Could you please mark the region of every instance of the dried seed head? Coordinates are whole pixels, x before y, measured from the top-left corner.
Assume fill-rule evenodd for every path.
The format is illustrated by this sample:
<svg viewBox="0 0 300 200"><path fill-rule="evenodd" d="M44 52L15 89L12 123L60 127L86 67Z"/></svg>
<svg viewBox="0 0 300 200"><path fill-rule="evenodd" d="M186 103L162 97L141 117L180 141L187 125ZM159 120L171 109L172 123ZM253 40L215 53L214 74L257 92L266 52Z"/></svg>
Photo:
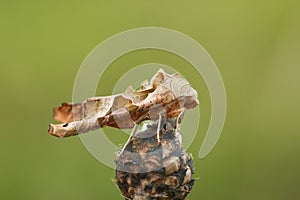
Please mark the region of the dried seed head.
<svg viewBox="0 0 300 200"><path fill-rule="evenodd" d="M163 167L164 165L166 175L169 175L179 170L180 166L180 161L178 157L172 156L174 157L170 157L164 160L163 161Z"/></svg>
<svg viewBox="0 0 300 200"><path fill-rule="evenodd" d="M193 170L193 166L192 157L184 151L181 142L181 134L176 128L176 119L167 119L159 132L160 143L155 139L156 135L152 133L157 131L157 122L149 121L147 128L139 131L132 137L124 148L124 149L116 159L117 168L116 175L117 184L123 195L126 199L135 200L158 200L185 199L193 187L194 181L192 178ZM137 163L134 163L134 159Z"/></svg>

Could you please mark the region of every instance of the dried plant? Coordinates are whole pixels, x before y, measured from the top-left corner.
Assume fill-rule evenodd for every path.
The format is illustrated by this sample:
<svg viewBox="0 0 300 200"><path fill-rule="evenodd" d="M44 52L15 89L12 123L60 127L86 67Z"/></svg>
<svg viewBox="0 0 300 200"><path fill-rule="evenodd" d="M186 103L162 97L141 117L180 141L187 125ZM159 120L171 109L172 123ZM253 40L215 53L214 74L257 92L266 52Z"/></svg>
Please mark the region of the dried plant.
<svg viewBox="0 0 300 200"><path fill-rule="evenodd" d="M116 178L117 184L121 192L125 199L140 200L160 200L183 199L188 195L192 188L194 183L194 179L192 179L194 168L191 155L187 154L182 147L181 137L176 118L165 119L160 122L158 121L146 121L142 126L141 131L137 131L130 139L128 143L117 157L116 162L117 167L116 172ZM159 129L159 141L157 140L156 133Z"/></svg>

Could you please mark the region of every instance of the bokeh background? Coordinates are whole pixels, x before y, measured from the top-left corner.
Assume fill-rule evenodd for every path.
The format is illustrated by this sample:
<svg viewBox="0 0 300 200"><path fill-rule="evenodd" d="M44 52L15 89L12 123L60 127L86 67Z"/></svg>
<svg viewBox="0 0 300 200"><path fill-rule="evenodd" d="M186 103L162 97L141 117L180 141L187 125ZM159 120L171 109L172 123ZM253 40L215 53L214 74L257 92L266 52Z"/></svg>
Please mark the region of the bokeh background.
<svg viewBox="0 0 300 200"><path fill-rule="evenodd" d="M300 2L296 0L261 1L257 0L247 1L230 0L226 1L140 1L136 0L128 1L7 1L1 0L0 5L0 85L1 89L0 190L0 199L45 200L122 199L112 180L114 176L114 171L100 163L89 154L77 137L62 139L52 137L47 134L48 125L52 120L52 108L62 102L72 100L73 82L80 65L91 50L99 43L114 34L136 27L155 26L170 28L184 33L198 41L210 54L218 66L223 78L227 93L228 107L227 117L223 133L215 149L203 161L197 158L198 152L206 131L210 117L210 103L208 91L202 79L190 70L191 66L179 57L166 52L154 50L146 50L129 53L112 64L99 84L97 95L110 95L114 84L122 74L134 66L151 62L162 63L173 67L187 78L198 91L201 104L201 121L197 136L188 151L194 154L198 180L188 199L192 200L201 199L274 199L300 199L300 156L299 90L300 58ZM112 129L105 129L107 136L117 144L125 142L127 135Z"/></svg>

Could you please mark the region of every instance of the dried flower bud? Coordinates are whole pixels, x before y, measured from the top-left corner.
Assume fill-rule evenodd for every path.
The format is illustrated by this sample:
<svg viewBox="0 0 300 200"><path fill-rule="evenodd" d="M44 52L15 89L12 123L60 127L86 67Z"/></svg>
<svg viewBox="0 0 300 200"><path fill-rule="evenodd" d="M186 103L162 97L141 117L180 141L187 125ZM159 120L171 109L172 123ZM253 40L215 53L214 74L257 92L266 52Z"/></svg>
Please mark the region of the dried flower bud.
<svg viewBox="0 0 300 200"><path fill-rule="evenodd" d="M133 136L129 140L123 151L117 156L116 161L117 168L116 171L116 182L121 192L125 199L136 200L150 200L155 199L159 200L184 199L188 195L192 188L194 183L194 179L192 179L193 167L192 157L185 152L181 143L181 135L178 129L176 129L176 118L171 119L167 119L159 132L160 143L156 139L156 135L152 133L155 132L158 126L158 122L149 121L143 122L148 124L146 130L139 131ZM135 160L135 164L132 168L133 163L132 159ZM129 155L131 159L127 159ZM138 155L138 160L135 156ZM150 137L145 137L147 135Z"/></svg>

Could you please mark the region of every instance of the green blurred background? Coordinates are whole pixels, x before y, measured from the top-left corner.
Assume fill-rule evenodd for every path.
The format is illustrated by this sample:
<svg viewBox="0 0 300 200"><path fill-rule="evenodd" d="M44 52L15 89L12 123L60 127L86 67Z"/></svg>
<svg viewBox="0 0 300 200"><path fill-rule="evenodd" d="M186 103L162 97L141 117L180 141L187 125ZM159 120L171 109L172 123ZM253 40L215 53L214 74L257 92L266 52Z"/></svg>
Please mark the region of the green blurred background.
<svg viewBox="0 0 300 200"><path fill-rule="evenodd" d="M112 35L128 29L147 26L156 26L170 28L184 33L198 41L210 54L218 66L223 77L227 93L228 107L227 117L223 133L217 145L211 154L203 160L198 160L197 155L210 119L210 101L206 86L201 78L188 70L189 64L177 56L157 50L145 50L131 53L122 57L112 64L101 81L97 95L109 95L115 81L127 70L137 65L153 62L166 64L173 67L184 75L198 91L201 104L201 116L200 127L196 139L188 150L195 156L196 173L194 177L200 177L188 199L192 200L201 199L300 199L300 161L299 157L300 145L299 100L300 70L299 66L300 38L300 2L295 0L263 1L240 1L236 0L222 1L139 1L135 0L129 1L2 1L0 3L0 75L1 98L0 183L0 199L48 200L53 199L75 200L88 199L122 199L112 180L115 171L101 164L88 153L78 137L59 139L47 135L48 124L52 121L52 108L64 101L71 101L74 78L80 65L91 50L99 43ZM126 135L111 129L106 129L106 134L117 144L126 141Z"/></svg>

